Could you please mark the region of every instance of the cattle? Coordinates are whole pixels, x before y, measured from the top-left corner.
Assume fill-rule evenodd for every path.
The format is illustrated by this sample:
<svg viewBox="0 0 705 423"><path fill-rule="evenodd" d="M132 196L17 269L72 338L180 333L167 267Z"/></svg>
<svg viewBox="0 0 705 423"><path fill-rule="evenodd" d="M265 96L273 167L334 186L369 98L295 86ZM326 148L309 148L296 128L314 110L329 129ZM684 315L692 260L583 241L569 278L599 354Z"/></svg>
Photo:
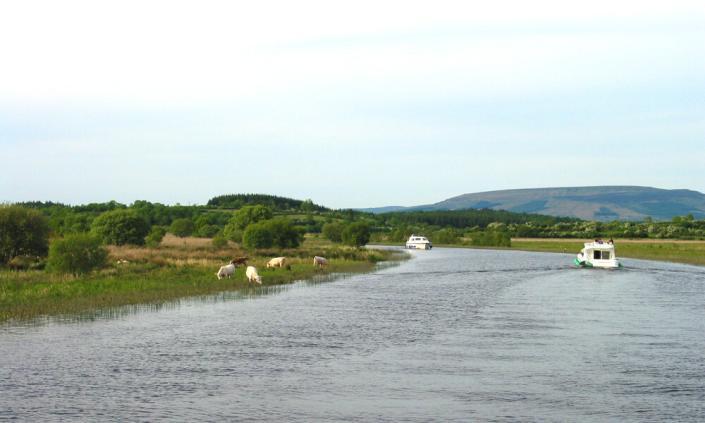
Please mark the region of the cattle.
<svg viewBox="0 0 705 423"><path fill-rule="evenodd" d="M254 266L248 266L246 270L246 276L248 280L248 282L255 282L262 285L262 281L261 276L258 275L257 270Z"/></svg>
<svg viewBox="0 0 705 423"><path fill-rule="evenodd" d="M238 257L233 259L230 263L236 265L246 265L247 263L248 257L244 256L246 257Z"/></svg>
<svg viewBox="0 0 705 423"><path fill-rule="evenodd" d="M225 277L230 278L234 273L236 268L235 264L231 262L230 264L223 266L221 266L219 270L216 274L219 280Z"/></svg>
<svg viewBox="0 0 705 423"><path fill-rule="evenodd" d="M324 258L319 256L314 256L313 261L313 266L316 267L320 268L324 267L328 265L328 261Z"/></svg>
<svg viewBox="0 0 705 423"><path fill-rule="evenodd" d="M284 257L279 257L269 260L269 261L266 265L267 268L274 268L278 267L281 268L286 266L286 258Z"/></svg>

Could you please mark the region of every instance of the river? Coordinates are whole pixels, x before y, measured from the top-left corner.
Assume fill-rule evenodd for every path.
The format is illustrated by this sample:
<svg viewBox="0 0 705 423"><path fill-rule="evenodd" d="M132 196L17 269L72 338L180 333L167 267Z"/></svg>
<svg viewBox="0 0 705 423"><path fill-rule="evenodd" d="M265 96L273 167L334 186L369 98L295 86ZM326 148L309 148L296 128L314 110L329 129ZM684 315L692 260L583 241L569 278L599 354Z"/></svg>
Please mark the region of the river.
<svg viewBox="0 0 705 423"><path fill-rule="evenodd" d="M184 300L164 306L129 307L83 315L0 325L0 418L25 421L84 420L158 421L162 420L333 421L536 421L705 421L705 267L624 259L625 269L612 271L571 268L572 255L440 248L429 251L412 251L413 259L375 272L328 281L304 282L284 286Z"/></svg>

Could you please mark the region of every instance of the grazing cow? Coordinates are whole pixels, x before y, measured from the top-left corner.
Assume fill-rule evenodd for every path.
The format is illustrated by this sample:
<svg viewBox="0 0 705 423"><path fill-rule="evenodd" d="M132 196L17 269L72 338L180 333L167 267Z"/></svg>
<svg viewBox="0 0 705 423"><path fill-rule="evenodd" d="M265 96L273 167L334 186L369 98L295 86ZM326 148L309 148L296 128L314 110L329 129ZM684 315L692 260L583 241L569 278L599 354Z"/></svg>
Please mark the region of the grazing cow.
<svg viewBox="0 0 705 423"><path fill-rule="evenodd" d="M236 265L246 265L247 263L248 257L244 256L246 257L238 257L232 260L230 263Z"/></svg>
<svg viewBox="0 0 705 423"><path fill-rule="evenodd" d="M327 266L328 264L327 260L325 258L318 256L314 256L313 261L313 266L316 267L321 268Z"/></svg>
<svg viewBox="0 0 705 423"><path fill-rule="evenodd" d="M262 281L261 276L258 275L257 270L254 266L248 266L246 270L246 277L247 275L248 282L255 282L262 285Z"/></svg>
<svg viewBox="0 0 705 423"><path fill-rule="evenodd" d="M269 261L266 265L267 268L273 268L277 267L281 268L285 266L286 264L286 258L284 257L278 257L270 260Z"/></svg>
<svg viewBox="0 0 705 423"><path fill-rule="evenodd" d="M236 268L235 264L231 261L231 263L227 265L223 266L221 266L219 270L216 274L219 280L223 278L224 277L230 278L234 273Z"/></svg>

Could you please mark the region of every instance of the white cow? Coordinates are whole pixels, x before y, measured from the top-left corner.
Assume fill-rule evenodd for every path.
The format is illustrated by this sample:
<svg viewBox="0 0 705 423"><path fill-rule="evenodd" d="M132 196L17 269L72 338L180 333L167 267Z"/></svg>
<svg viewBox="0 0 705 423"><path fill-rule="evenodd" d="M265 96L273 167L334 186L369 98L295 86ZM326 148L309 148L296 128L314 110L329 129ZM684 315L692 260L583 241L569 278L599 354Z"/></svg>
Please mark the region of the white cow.
<svg viewBox="0 0 705 423"><path fill-rule="evenodd" d="M324 258L319 256L314 256L313 261L313 266L321 268L326 266L328 265L328 261Z"/></svg>
<svg viewBox="0 0 705 423"><path fill-rule="evenodd" d="M246 277L247 275L248 282L255 282L262 285L262 281L261 276L258 275L257 270L254 266L248 266L246 270Z"/></svg>
<svg viewBox="0 0 705 423"><path fill-rule="evenodd" d="M223 266L221 266L219 270L216 274L219 280L225 277L229 278L234 274L236 266L231 262L230 264Z"/></svg>
<svg viewBox="0 0 705 423"><path fill-rule="evenodd" d="M273 268L277 267L281 268L285 266L286 264L286 258L284 257L278 257L270 260L269 261L266 265L267 268Z"/></svg>

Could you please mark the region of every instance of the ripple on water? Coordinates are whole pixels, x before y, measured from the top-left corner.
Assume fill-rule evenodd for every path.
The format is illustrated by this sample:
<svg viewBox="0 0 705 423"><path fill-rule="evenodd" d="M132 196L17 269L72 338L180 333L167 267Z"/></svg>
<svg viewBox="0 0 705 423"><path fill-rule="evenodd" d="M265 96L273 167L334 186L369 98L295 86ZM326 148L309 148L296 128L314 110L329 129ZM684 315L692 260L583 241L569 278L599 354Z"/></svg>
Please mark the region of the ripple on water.
<svg viewBox="0 0 705 423"><path fill-rule="evenodd" d="M157 306L151 305L0 327L0 419L45 420L371 420L378 421L479 420L502 421L532 420L705 421L705 270L695 267L626 259L624 271L605 272L570 268L570 255L498 251L438 249L411 253L415 258L398 266L330 282L301 283L245 293L227 293Z"/></svg>

